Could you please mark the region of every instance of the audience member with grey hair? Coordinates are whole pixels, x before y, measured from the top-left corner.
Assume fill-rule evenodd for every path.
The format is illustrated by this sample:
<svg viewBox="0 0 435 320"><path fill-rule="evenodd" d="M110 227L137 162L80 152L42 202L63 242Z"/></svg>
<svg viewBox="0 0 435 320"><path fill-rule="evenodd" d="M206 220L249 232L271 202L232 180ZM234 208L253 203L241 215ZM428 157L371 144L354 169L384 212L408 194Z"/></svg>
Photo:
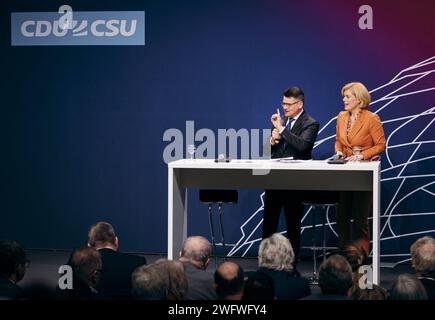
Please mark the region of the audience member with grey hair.
<svg viewBox="0 0 435 320"><path fill-rule="evenodd" d="M187 294L188 284L183 265L181 262L177 261L163 259L159 259L154 263L161 268L161 272L167 272L168 279L167 300L184 300Z"/></svg>
<svg viewBox="0 0 435 320"><path fill-rule="evenodd" d="M321 290L321 294L316 294L307 298L307 300L349 300L347 294L352 285L352 268L346 258L338 254L336 254L323 261L319 269L319 285Z"/></svg>
<svg viewBox="0 0 435 320"><path fill-rule="evenodd" d="M257 272L266 274L268 276L273 280L275 288L275 294L278 300L297 300L309 295L310 291L309 283L308 279L297 276L293 271L294 252L290 242L286 237L278 233L276 233L271 236L262 240L259 249L259 269Z"/></svg>
<svg viewBox="0 0 435 320"><path fill-rule="evenodd" d="M167 298L169 287L169 278L167 272L162 272L162 267L156 263L148 265L144 265L135 269L132 275L132 293L133 298L140 300L166 300Z"/></svg>
<svg viewBox="0 0 435 320"><path fill-rule="evenodd" d="M292 272L293 270L294 251L288 239L279 233L275 233L270 237L263 240L260 245L259 252L259 263L260 267L262 267L280 271Z"/></svg>
<svg viewBox="0 0 435 320"><path fill-rule="evenodd" d="M183 266L180 262L163 259L160 259L152 264L139 267L132 273L132 295L135 299L146 300L183 300L186 295L188 286L187 279L183 270Z"/></svg>
<svg viewBox="0 0 435 320"><path fill-rule="evenodd" d="M184 242L182 249L180 253L180 262L188 262L195 265L199 269L203 269L203 270L207 269L208 265L210 261L210 257L212 252L212 248L210 242L205 238L201 236L192 236L187 238Z"/></svg>
<svg viewBox="0 0 435 320"><path fill-rule="evenodd" d="M411 251L412 265L415 271L418 278L423 285L427 293L429 300L435 300L435 239L429 236L425 236L417 240L411 247Z"/></svg>
<svg viewBox="0 0 435 320"><path fill-rule="evenodd" d="M428 298L426 291L422 284L415 275L407 274L401 274L396 280L393 284L392 288L390 292L390 300L427 300Z"/></svg>
<svg viewBox="0 0 435 320"><path fill-rule="evenodd" d="M179 262L183 263L184 269L188 282L187 300L216 300L216 292L214 286L214 278L213 273L211 273L206 270L209 264L212 250L210 242L205 238L201 236L191 236L186 239L180 252Z"/></svg>

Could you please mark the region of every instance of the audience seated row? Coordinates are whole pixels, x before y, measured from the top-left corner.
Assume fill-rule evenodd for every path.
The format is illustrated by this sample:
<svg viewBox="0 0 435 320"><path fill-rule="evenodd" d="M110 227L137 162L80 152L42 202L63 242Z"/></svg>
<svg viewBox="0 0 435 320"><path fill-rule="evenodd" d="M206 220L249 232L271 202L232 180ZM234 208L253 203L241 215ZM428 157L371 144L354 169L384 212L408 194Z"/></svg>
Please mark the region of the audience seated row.
<svg viewBox="0 0 435 320"><path fill-rule="evenodd" d="M321 293L311 294L309 281L293 270L294 252L289 240L281 234L274 234L261 242L258 254L258 270L245 274L241 266L233 262L226 261L219 265L214 273L208 270L212 249L210 242L206 238L199 236L188 237L184 242L178 261L170 261L162 258L149 265L144 257L119 252L119 240L112 226L106 222L98 222L88 230L88 246L74 250L70 256L68 263L73 272L73 288L57 288L54 294L38 295L36 290L42 290L37 286L25 292L16 284L24 277L28 261L24 250L16 241L0 240L0 299L18 299L40 297L81 300L104 299L189 300L295 300L299 299L310 300L423 300L427 299L434 300L435 276L435 239L427 236L417 240L411 247L411 257L415 275L403 274L398 277L389 291L377 285L366 282L359 270L366 262L365 252L356 242L346 247L344 251L332 255L321 264L319 271L319 285Z"/></svg>

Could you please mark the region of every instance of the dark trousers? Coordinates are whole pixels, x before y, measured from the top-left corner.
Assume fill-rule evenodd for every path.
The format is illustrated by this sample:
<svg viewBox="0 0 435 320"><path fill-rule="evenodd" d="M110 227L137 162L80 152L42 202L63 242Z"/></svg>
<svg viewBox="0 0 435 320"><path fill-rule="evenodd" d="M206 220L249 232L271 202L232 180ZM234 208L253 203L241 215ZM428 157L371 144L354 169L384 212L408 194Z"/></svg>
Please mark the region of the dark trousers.
<svg viewBox="0 0 435 320"><path fill-rule="evenodd" d="M368 214L371 208L372 202L372 196L371 192L361 191L344 191L339 193L339 204L337 210L337 227L340 249L354 241L358 242L363 247L367 254L369 253L369 248L370 240L368 220ZM354 234L352 238L352 228L351 219L354 219Z"/></svg>
<svg viewBox="0 0 435 320"><path fill-rule="evenodd" d="M263 239L268 237L277 232L281 210L284 209L287 231L287 238L289 239L295 254L294 266L296 266L299 256L301 229L301 221L304 207L301 203L301 192L297 191L281 190L265 190L264 204Z"/></svg>

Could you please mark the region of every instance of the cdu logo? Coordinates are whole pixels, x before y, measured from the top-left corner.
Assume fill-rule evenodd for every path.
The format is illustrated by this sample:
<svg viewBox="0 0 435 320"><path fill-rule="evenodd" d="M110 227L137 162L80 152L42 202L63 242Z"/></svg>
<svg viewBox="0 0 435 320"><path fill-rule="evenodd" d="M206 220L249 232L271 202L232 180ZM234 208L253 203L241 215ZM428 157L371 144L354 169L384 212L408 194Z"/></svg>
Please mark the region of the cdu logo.
<svg viewBox="0 0 435 320"><path fill-rule="evenodd" d="M35 46L78 45L145 45L145 11L118 11L74 12L72 8L68 5L64 5L59 8L58 12L15 12L11 13L11 46Z"/></svg>

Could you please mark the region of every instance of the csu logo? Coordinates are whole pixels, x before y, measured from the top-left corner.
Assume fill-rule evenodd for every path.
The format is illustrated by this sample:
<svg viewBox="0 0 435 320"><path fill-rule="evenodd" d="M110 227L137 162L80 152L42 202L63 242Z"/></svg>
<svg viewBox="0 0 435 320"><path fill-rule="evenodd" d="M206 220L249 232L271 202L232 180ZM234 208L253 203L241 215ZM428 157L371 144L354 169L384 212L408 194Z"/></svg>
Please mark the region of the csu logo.
<svg viewBox="0 0 435 320"><path fill-rule="evenodd" d="M145 11L115 11L93 12L74 12L70 6L64 5L59 8L58 12L18 12L11 13L11 45L16 46L49 45L145 45Z"/></svg>

